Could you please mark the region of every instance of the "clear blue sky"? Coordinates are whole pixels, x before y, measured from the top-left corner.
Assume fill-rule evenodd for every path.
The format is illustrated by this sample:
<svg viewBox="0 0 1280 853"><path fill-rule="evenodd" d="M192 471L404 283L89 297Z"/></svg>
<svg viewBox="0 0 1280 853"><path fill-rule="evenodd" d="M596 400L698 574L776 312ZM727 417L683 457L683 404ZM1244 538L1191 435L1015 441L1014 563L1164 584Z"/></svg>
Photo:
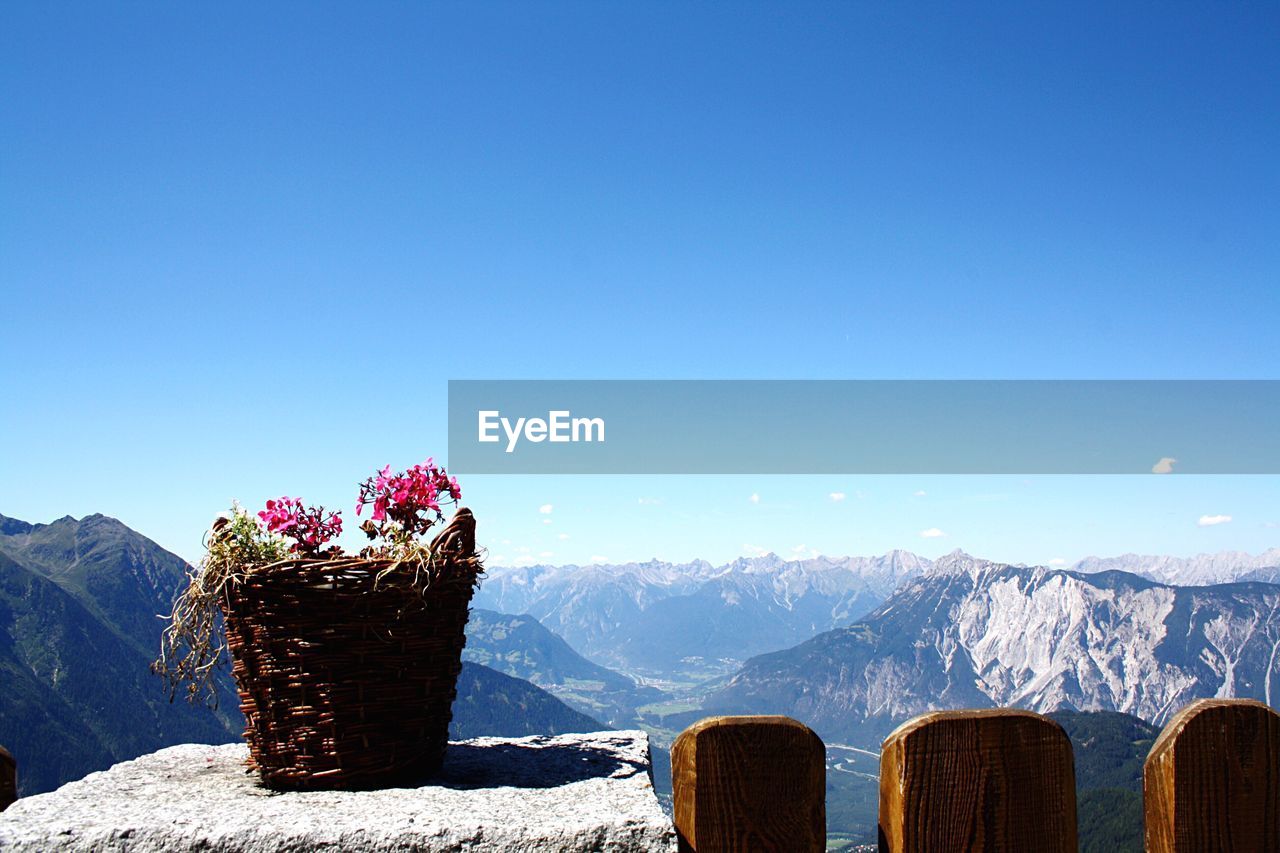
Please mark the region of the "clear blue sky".
<svg viewBox="0 0 1280 853"><path fill-rule="evenodd" d="M31 3L0 7L0 342L4 360L0 512L34 521L105 511L191 558L207 520L234 495L251 505L282 492L346 506L366 472L444 452L447 378L1275 378L1280 358L1280 14L1274 5L1166 4L953 7L897 4L275 4L271 6ZM730 558L755 547L865 553L899 546L932 553L958 546L996 558L1033 562L1120 551L1260 550L1279 541L1280 486L1274 478L1192 478L876 481L482 477L463 484L493 554L512 559ZM1200 528L1203 514L1232 516L1232 522Z"/></svg>

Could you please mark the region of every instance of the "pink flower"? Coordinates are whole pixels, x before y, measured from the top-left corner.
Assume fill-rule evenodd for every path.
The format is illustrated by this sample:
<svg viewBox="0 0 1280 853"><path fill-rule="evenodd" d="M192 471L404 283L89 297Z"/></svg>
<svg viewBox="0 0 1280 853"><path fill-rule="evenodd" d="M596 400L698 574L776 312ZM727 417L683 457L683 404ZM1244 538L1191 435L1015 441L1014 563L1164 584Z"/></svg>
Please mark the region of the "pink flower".
<svg viewBox="0 0 1280 853"><path fill-rule="evenodd" d="M265 509L257 514L268 531L285 535L295 541L292 550L314 553L326 542L341 533L342 525L340 512L330 512L326 518L322 507L305 507L300 498L283 497L267 501Z"/></svg>
<svg viewBox="0 0 1280 853"><path fill-rule="evenodd" d="M455 502L462 494L455 478L449 477L443 469L435 465L433 458L429 458L423 463L414 465L400 473L392 473L390 466L385 466L361 485L356 510L359 515L366 504L373 504L372 519L375 525L370 535L386 535L392 528L408 536L421 535L443 517L439 500L445 492Z"/></svg>
<svg viewBox="0 0 1280 853"><path fill-rule="evenodd" d="M280 533L294 527L297 523L301 503L299 499L291 498L286 496L275 500L267 500L266 509L258 513L258 517L262 520L269 531Z"/></svg>

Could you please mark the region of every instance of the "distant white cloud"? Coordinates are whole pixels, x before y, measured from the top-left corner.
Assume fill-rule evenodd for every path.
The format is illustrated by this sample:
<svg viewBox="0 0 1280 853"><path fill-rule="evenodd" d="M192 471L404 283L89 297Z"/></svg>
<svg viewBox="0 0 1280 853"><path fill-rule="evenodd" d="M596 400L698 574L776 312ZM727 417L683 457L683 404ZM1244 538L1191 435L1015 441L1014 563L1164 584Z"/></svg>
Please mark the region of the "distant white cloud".
<svg viewBox="0 0 1280 853"><path fill-rule="evenodd" d="M1232 516L1228 515L1202 515L1197 522L1200 527L1216 526L1222 524L1232 522Z"/></svg>
<svg viewBox="0 0 1280 853"><path fill-rule="evenodd" d="M539 557L544 559L549 558L553 556L553 552L549 551L543 551L539 553Z"/></svg>
<svg viewBox="0 0 1280 853"><path fill-rule="evenodd" d="M544 525L549 525L553 523L553 520L550 518L547 518L542 520Z"/></svg>
<svg viewBox="0 0 1280 853"><path fill-rule="evenodd" d="M1064 566L1068 564L1067 560L1063 558L1057 557L1058 558L1053 558L1048 561L1048 565L1053 566Z"/></svg>
<svg viewBox="0 0 1280 853"><path fill-rule="evenodd" d="M560 540L566 540L570 539L570 535L566 533L559 533L556 537Z"/></svg>
<svg viewBox="0 0 1280 853"><path fill-rule="evenodd" d="M757 545L749 544L744 543L742 547L743 555L749 557L761 557L770 553L768 549Z"/></svg>
<svg viewBox="0 0 1280 853"><path fill-rule="evenodd" d="M753 493L749 499L751 503L755 504L759 504L760 500L760 497L758 493Z"/></svg>
<svg viewBox="0 0 1280 853"><path fill-rule="evenodd" d="M542 514L551 514L553 510L553 505L548 503L543 505L539 507L539 512Z"/></svg>
<svg viewBox="0 0 1280 853"><path fill-rule="evenodd" d="M599 564L604 564L609 562L607 557L600 555L594 555L590 558L592 563Z"/></svg>
<svg viewBox="0 0 1280 853"><path fill-rule="evenodd" d="M804 544L800 544L792 548L792 554L795 559L811 559L820 556L820 552L816 549L810 547Z"/></svg>
<svg viewBox="0 0 1280 853"><path fill-rule="evenodd" d="M1162 457L1151 469L1152 473L1157 474L1169 474L1173 473L1173 466L1179 460L1169 457Z"/></svg>
<svg viewBox="0 0 1280 853"><path fill-rule="evenodd" d="M927 492L924 490L918 490L913 493L913 497L923 497L927 495Z"/></svg>
<svg viewBox="0 0 1280 853"><path fill-rule="evenodd" d="M512 563L513 566L521 567L534 565L536 561L532 556L526 555L522 555L514 560Z"/></svg>
<svg viewBox="0 0 1280 853"><path fill-rule="evenodd" d="M947 534L939 528L933 527L920 531L919 536L923 538L942 538L947 536Z"/></svg>
<svg viewBox="0 0 1280 853"><path fill-rule="evenodd" d="M641 505L646 505L655 506L660 505L664 502L661 498L649 497L640 497L637 502Z"/></svg>
<svg viewBox="0 0 1280 853"><path fill-rule="evenodd" d="M841 502L845 500L847 496L845 492L831 492L828 496L830 501L835 502Z"/></svg>

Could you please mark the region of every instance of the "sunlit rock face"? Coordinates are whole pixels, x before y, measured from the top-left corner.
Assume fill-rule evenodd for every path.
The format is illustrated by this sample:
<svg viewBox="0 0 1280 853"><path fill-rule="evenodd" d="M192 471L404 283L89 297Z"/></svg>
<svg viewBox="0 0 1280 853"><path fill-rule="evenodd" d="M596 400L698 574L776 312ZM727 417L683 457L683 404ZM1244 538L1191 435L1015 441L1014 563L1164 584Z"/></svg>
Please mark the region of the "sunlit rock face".
<svg viewBox="0 0 1280 853"><path fill-rule="evenodd" d="M706 703L708 709L790 714L833 736L880 736L885 727L928 709L963 707L1016 706L1044 712L1062 709L1123 711L1158 724L1195 697L1236 696L1280 703L1280 586L1260 582L1191 587L1170 586L1118 571L1091 574L990 563L958 553L940 559L861 622L819 636L794 648L756 658Z"/></svg>
<svg viewBox="0 0 1280 853"><path fill-rule="evenodd" d="M16 851L206 851L210 853L254 853L335 850L363 853L398 851L618 851L675 851L674 832L655 795L651 784L648 741L644 732L630 731L506 739L480 738L451 744L442 773L418 786L354 792L275 792L261 787L245 769L247 750L243 745L184 745L167 748L66 785L51 793L20 799L0 816L0 848Z"/></svg>

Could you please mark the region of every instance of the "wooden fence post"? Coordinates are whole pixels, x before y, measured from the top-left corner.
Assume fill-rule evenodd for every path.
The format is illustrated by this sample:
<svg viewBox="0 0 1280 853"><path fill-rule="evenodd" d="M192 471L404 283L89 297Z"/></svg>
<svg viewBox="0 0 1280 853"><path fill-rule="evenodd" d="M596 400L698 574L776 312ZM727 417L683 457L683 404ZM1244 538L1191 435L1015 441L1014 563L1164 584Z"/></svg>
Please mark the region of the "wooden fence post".
<svg viewBox="0 0 1280 853"><path fill-rule="evenodd" d="M805 725L784 716L735 716L705 718L684 731L673 744L672 763L674 817L682 853L751 853L773 851L784 853L809 853L826 849L825 804L825 747L820 738Z"/></svg>
<svg viewBox="0 0 1280 853"><path fill-rule="evenodd" d="M1235 699L1201 699L1186 705L1168 722L1149 753L1144 768L1145 847L1148 853L1183 853L1187 851L1280 851L1280 715L1259 701Z"/></svg>
<svg viewBox="0 0 1280 853"><path fill-rule="evenodd" d="M895 853L931 853L935 851L1046 851L1050 853L1077 853L1077 827L1073 755L1069 738L1056 722L1033 712L1007 709L931 712L917 717L900 726L884 742L881 755L879 818L880 850Z"/></svg>
<svg viewBox="0 0 1280 853"><path fill-rule="evenodd" d="M16 761L8 750L0 745L0 811L4 810L17 799L17 778Z"/></svg>

